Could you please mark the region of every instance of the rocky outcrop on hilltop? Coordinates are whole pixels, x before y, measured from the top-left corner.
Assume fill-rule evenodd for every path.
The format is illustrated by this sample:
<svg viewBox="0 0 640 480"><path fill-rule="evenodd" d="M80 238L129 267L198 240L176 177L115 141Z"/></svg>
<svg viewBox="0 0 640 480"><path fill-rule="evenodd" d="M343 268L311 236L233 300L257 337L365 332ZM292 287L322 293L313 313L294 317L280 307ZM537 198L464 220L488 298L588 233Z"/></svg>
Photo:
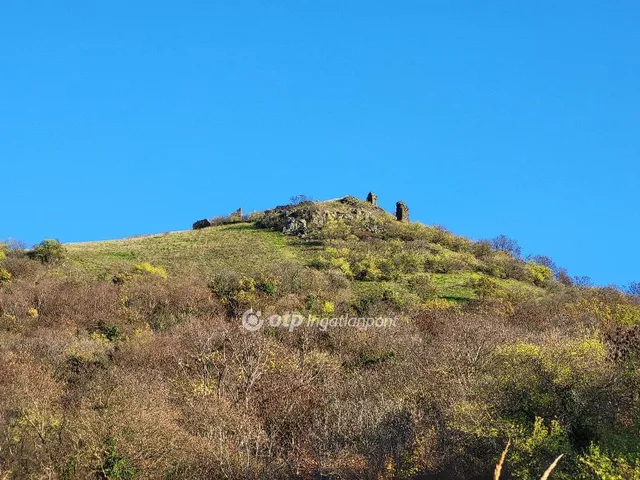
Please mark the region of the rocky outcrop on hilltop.
<svg viewBox="0 0 640 480"><path fill-rule="evenodd" d="M351 196L323 202L302 202L298 204L281 206L265 211L261 219L257 222L257 226L280 231L286 234L300 236L309 236L316 232L320 232L337 225L355 228L376 233L381 223L393 219L391 215L376 205L377 197L370 192L366 202Z"/></svg>

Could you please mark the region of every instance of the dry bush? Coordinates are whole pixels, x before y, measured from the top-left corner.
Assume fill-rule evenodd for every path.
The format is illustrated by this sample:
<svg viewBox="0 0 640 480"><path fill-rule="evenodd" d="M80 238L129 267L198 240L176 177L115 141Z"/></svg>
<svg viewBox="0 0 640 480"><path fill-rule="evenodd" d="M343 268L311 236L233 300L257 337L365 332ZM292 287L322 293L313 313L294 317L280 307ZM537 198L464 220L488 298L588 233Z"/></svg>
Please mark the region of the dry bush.
<svg viewBox="0 0 640 480"><path fill-rule="evenodd" d="M14 280L17 279L29 280L33 281L47 272L46 267L39 262L34 261L28 258L26 254L22 252L10 252L4 260L3 265L11 274Z"/></svg>

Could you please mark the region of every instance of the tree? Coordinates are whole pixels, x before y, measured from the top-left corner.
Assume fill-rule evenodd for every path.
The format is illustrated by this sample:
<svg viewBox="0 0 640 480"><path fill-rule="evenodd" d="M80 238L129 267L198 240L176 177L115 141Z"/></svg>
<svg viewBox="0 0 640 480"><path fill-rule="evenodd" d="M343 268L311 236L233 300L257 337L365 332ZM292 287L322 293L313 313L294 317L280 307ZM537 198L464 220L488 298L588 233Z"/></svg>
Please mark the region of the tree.
<svg viewBox="0 0 640 480"><path fill-rule="evenodd" d="M66 256L67 251L65 246L61 244L58 240L50 239L46 239L34 247L33 251L31 253L32 258L39 260L44 264L53 264L62 261Z"/></svg>
<svg viewBox="0 0 640 480"><path fill-rule="evenodd" d="M626 292L631 295L640 297L640 282L631 282L626 288Z"/></svg>
<svg viewBox="0 0 640 480"><path fill-rule="evenodd" d="M547 267L552 270L556 275L560 270L555 263L550 257L543 255L534 255L528 257L528 260L537 264Z"/></svg>
<svg viewBox="0 0 640 480"><path fill-rule="evenodd" d="M516 257L519 257L521 254L521 249L516 240L510 238L503 234L502 234L489 241L494 249L500 251L504 251L510 253Z"/></svg>
<svg viewBox="0 0 640 480"><path fill-rule="evenodd" d="M302 203L308 202L312 202L313 201L312 197L307 196L303 194L299 194L290 197L290 200L293 205L296 205Z"/></svg>

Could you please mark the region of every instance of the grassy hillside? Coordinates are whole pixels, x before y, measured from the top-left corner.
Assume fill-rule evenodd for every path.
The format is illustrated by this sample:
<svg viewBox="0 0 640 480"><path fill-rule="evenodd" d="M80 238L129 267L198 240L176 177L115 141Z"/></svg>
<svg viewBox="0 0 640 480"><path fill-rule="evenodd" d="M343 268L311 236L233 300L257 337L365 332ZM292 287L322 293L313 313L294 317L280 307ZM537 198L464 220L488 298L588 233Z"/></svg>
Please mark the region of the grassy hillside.
<svg viewBox="0 0 640 480"><path fill-rule="evenodd" d="M304 262L299 249L293 248L290 239L280 234L260 229L249 223L239 223L200 230L191 230L100 242L92 242L68 244L68 262L63 266L70 271L81 272L96 276L103 276L114 272L130 270L135 264L147 262L164 267L172 277L195 273L206 275L225 269L235 269L243 273L254 273L260 271L270 264L291 263L300 264Z"/></svg>
<svg viewBox="0 0 640 480"><path fill-rule="evenodd" d="M489 478L508 439L512 443L503 467L503 478L538 479L554 458L564 455L550 478L640 478L640 301L616 289L578 286L546 258L522 259L509 238L477 243L436 227L402 222L371 204L349 197L327 202L304 202L254 214L213 220L208 228L110 241L41 246L32 251L6 250L0 261L0 479L28 478L103 479L150 478ZM242 327L244 311L283 315L283 326L265 324L254 332ZM394 318L394 324L331 325L329 318ZM293 329L288 313L316 318Z"/></svg>

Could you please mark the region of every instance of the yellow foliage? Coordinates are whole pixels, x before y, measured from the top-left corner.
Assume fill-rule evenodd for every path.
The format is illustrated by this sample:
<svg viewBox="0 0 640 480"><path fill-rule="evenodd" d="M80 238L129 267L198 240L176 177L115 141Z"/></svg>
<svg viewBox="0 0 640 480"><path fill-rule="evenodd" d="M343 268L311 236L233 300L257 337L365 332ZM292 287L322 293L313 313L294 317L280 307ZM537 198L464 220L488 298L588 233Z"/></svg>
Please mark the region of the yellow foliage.
<svg viewBox="0 0 640 480"><path fill-rule="evenodd" d="M149 274L157 276L164 279L168 279L168 275L165 269L161 267L155 266L149 263L138 264L134 265L134 273L141 274Z"/></svg>
<svg viewBox="0 0 640 480"><path fill-rule="evenodd" d="M567 312L571 315L583 315L585 314L593 316L604 325L615 324L636 325L640 325L640 305L630 303L614 302L606 302L602 299L595 296L594 297L584 298L577 302L571 303L567 305Z"/></svg>
<svg viewBox="0 0 640 480"><path fill-rule="evenodd" d="M4 283L8 283L10 282L12 277L10 272L9 271L5 269L0 267L0 286Z"/></svg>
<svg viewBox="0 0 640 480"><path fill-rule="evenodd" d="M216 385L211 383L204 380L199 380L201 381L194 382L192 386L192 392L194 396L205 397L213 394L216 390Z"/></svg>
<svg viewBox="0 0 640 480"><path fill-rule="evenodd" d="M325 314L329 315L334 313L335 309L334 303L329 301L324 301L323 304L322 309L322 313Z"/></svg>
<svg viewBox="0 0 640 480"><path fill-rule="evenodd" d="M31 408L23 410L19 417L10 425L9 432L11 442L15 444L19 443L25 434L31 433L35 433L41 441L43 440L58 429L61 424L61 419L47 410L46 408L37 405Z"/></svg>
<svg viewBox="0 0 640 480"><path fill-rule="evenodd" d="M553 271L548 267L534 263L535 262L530 262L525 265L525 267L531 276L534 284L540 286L544 285L547 281L553 278Z"/></svg>
<svg viewBox="0 0 640 480"><path fill-rule="evenodd" d="M433 298L435 299L430 299L426 301L422 304L423 308L427 310L445 310L458 309L459 307L457 303L441 298Z"/></svg>

